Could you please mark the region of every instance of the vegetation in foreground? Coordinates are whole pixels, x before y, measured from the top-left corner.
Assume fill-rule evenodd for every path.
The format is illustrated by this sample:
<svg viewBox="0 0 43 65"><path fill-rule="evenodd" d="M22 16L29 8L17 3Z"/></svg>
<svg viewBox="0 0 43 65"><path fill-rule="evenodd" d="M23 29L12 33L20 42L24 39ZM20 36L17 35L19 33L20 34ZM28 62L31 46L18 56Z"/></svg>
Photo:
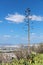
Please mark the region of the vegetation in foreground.
<svg viewBox="0 0 43 65"><path fill-rule="evenodd" d="M27 53L27 49L23 49L23 45L21 48L21 52L16 52L16 54L17 58L13 58L13 56L11 60L6 62L2 61L1 60L0 65L43 65L43 44L41 44L35 48L35 46L32 46L31 49L31 53L29 54ZM15 53L15 52L14 51L14 53Z"/></svg>
<svg viewBox="0 0 43 65"><path fill-rule="evenodd" d="M13 57L11 62L9 62L3 63L5 62L0 63L0 65L43 65L43 54L35 54L33 53L29 55L27 59L22 58L20 59L14 59Z"/></svg>

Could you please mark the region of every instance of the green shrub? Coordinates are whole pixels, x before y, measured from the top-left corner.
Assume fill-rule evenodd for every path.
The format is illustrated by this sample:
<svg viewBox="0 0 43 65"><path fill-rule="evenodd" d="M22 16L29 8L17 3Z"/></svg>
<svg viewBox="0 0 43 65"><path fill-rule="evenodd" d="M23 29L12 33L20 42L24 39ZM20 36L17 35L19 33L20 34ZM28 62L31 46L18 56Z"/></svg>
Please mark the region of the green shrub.
<svg viewBox="0 0 43 65"><path fill-rule="evenodd" d="M24 58L17 60L19 59L12 59L12 61L11 62L3 63L4 62L0 63L0 65L43 65L43 54L36 54L32 53L30 54L28 59L24 59Z"/></svg>

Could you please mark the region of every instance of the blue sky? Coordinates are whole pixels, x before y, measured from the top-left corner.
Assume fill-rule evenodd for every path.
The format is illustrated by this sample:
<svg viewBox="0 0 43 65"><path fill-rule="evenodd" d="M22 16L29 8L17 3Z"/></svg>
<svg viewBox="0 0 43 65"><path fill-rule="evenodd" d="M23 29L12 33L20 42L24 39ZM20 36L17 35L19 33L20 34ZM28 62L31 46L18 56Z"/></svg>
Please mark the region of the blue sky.
<svg viewBox="0 0 43 65"><path fill-rule="evenodd" d="M26 20L25 15L25 10L29 7L31 11L30 13L32 14L29 16L31 18L30 23L30 43L39 43L43 42L43 0L0 0L0 45L3 44L1 45L7 44L5 45L9 44L13 45L11 44L17 44L15 45L20 44L28 44L28 38L27 25L25 24ZM33 21L33 25L32 23Z"/></svg>

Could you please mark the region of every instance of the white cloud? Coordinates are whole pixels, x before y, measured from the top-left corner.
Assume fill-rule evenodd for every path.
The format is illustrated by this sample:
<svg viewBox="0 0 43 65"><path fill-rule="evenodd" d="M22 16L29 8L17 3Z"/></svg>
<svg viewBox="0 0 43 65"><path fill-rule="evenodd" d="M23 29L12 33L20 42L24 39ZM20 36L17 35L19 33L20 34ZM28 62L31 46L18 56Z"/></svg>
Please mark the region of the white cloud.
<svg viewBox="0 0 43 65"><path fill-rule="evenodd" d="M10 32L14 32L12 29Z"/></svg>
<svg viewBox="0 0 43 65"><path fill-rule="evenodd" d="M30 34L30 38L31 44L33 42L34 43L38 43L43 42L43 34L40 33L39 35L36 33L32 33Z"/></svg>
<svg viewBox="0 0 43 65"><path fill-rule="evenodd" d="M12 36L8 35L3 35L4 38L10 38Z"/></svg>
<svg viewBox="0 0 43 65"><path fill-rule="evenodd" d="M33 40L37 38L37 34L35 33L31 33L30 35L30 39Z"/></svg>
<svg viewBox="0 0 43 65"><path fill-rule="evenodd" d="M10 24L10 21L13 22L17 23L24 22L25 19L26 21L26 17L23 15L17 13L13 14L7 14L9 15L4 18L9 21ZM42 16L33 15L29 16L29 19L32 21L43 21L43 16Z"/></svg>
<svg viewBox="0 0 43 65"><path fill-rule="evenodd" d="M43 17L41 16L33 15L28 17L33 21L43 21Z"/></svg>
<svg viewBox="0 0 43 65"><path fill-rule="evenodd" d="M0 24L2 22L0 19Z"/></svg>
<svg viewBox="0 0 43 65"><path fill-rule="evenodd" d="M24 22L25 16L23 15L21 15L17 13L13 14L10 15L9 13L7 17L5 17L5 19L10 21L18 23L23 22Z"/></svg>

